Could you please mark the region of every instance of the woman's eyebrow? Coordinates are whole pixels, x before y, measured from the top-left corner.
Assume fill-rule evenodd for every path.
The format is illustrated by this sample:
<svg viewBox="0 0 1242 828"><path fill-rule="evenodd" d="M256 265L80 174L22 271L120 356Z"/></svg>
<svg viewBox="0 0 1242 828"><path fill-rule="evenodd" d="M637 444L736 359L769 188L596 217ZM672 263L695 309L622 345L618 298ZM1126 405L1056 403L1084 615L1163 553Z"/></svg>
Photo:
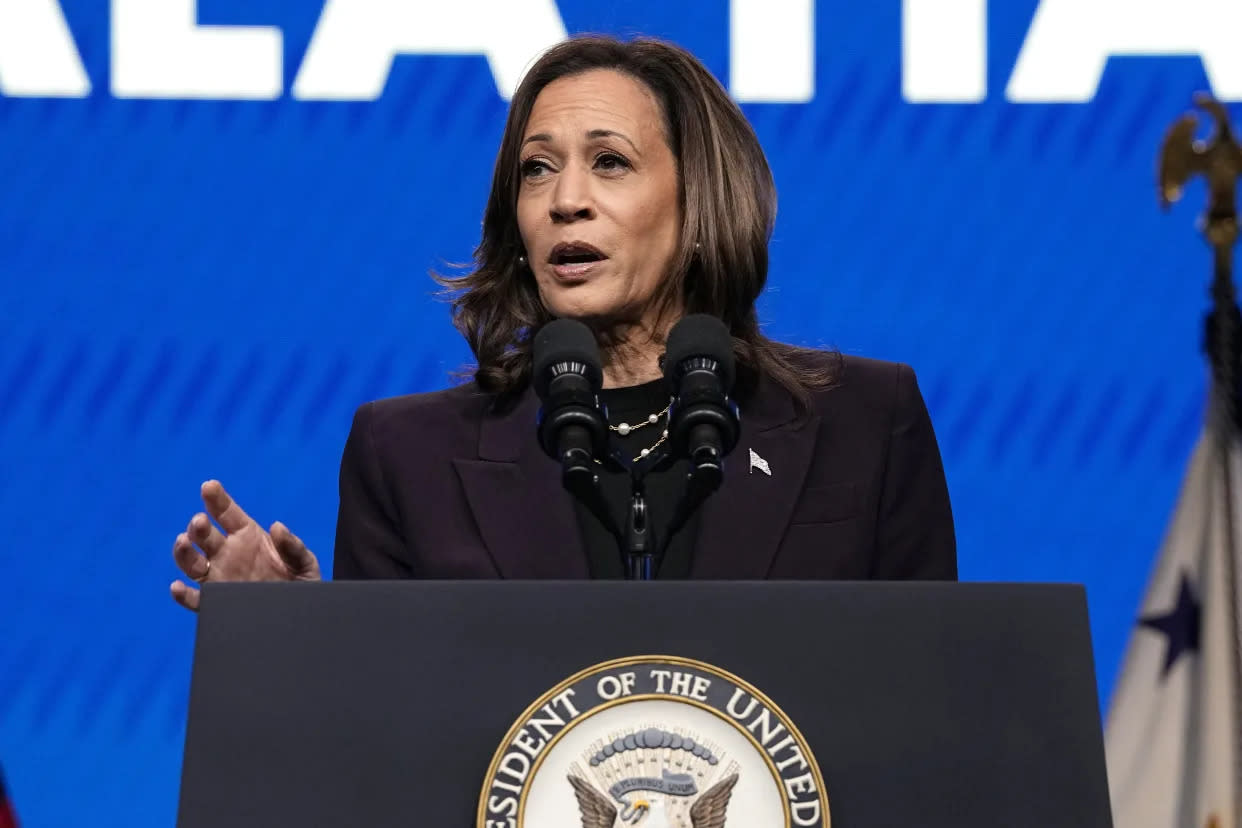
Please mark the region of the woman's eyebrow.
<svg viewBox="0 0 1242 828"><path fill-rule="evenodd" d="M585 136L589 139L594 139L610 137L616 137L622 139L632 147L637 154L641 155L641 152L630 138L623 133L614 130L602 129L594 129L588 131ZM539 142L550 142L554 139L549 133L538 133L528 136L523 142L523 146L530 143Z"/></svg>

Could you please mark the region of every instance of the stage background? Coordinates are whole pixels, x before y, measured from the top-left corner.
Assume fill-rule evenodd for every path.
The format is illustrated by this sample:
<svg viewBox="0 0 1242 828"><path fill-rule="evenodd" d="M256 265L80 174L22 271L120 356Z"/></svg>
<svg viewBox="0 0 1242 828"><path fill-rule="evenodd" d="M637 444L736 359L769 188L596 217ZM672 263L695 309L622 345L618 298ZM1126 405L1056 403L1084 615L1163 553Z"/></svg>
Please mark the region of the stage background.
<svg viewBox="0 0 1242 828"><path fill-rule="evenodd" d="M0 96L0 517L0 756L22 825L169 826L175 814L194 622L168 598L172 540L198 508L199 482L219 477L260 522L287 521L330 566L339 455L354 409L367 399L445 387L449 372L470 359L426 273L471 257L506 107L486 60L477 56L399 56L378 101L309 103L288 94L320 13L320 3L290 0L203 0L201 23L278 26L283 32L284 93L275 101L122 99L111 91L108 4L76 0L62 7L93 90L84 98ZM1103 707L1204 408L1205 377L1199 347L1210 259L1193 226L1203 189L1167 216L1156 205L1152 162L1164 129L1207 83L1198 57L1116 57L1086 103L1010 103L1004 90L1038 4L1032 0L992 4L987 30L989 89L977 103L911 103L903 97L901 4L816 3L813 95L806 103L743 103L771 159L782 199L762 317L771 336L914 365L942 445L959 530L961 575L968 580L1084 582L1088 587ZM557 5L567 30L663 35L689 47L725 80L730 64L728 3L564 0Z"/></svg>

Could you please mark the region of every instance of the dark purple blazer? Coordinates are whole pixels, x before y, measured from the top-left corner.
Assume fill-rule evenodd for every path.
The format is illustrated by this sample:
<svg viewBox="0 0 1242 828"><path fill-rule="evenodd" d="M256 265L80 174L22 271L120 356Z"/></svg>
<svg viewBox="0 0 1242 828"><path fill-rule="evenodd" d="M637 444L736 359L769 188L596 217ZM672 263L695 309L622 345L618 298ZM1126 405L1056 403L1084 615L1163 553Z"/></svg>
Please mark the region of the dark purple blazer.
<svg viewBox="0 0 1242 828"><path fill-rule="evenodd" d="M701 579L957 579L954 524L939 449L913 370L905 365L847 356L839 384L813 395L814 412L798 416L791 394L766 380L742 409L740 441L727 460L723 486L703 505L690 576ZM534 435L538 400L530 389L506 414L488 413L490 398L471 385L371 402L358 408L344 450L340 473L340 505L334 557L334 578L508 578L581 579L590 575L571 496L561 487L559 465L541 452ZM770 476L750 467L750 450L768 462Z"/></svg>

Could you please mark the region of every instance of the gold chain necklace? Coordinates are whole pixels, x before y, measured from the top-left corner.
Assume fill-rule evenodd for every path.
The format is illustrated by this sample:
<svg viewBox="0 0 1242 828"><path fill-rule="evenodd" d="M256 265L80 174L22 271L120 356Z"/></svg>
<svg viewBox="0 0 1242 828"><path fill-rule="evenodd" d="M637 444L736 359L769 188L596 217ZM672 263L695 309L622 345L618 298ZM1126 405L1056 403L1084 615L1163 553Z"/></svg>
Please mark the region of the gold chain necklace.
<svg viewBox="0 0 1242 828"><path fill-rule="evenodd" d="M645 420L632 425L625 421L615 426L609 423L609 429L616 432L621 436L625 437L637 430L647 426L657 424L661 418L669 412L672 404L671 398L669 402L660 412L650 414ZM668 429L665 427L660 438L649 447L643 448L638 456L633 458L634 463L648 456L653 450L666 441L669 435Z"/></svg>

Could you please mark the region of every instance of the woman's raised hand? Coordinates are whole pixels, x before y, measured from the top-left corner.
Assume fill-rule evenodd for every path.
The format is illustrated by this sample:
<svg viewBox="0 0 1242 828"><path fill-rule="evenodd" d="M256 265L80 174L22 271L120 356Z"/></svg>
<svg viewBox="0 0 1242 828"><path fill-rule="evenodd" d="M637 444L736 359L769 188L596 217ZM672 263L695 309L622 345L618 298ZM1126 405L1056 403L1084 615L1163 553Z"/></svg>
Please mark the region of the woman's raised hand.
<svg viewBox="0 0 1242 828"><path fill-rule="evenodd" d="M187 577L198 583L224 581L264 581L321 580L319 564L313 553L282 523L276 522L268 532L246 514L218 482L213 480L202 484L201 495L208 512L194 515L185 532L177 536L173 546L173 559ZM170 589L173 598L184 607L196 611L199 605L200 591L179 580L172 583ZM213 525L208 513L220 527Z"/></svg>

